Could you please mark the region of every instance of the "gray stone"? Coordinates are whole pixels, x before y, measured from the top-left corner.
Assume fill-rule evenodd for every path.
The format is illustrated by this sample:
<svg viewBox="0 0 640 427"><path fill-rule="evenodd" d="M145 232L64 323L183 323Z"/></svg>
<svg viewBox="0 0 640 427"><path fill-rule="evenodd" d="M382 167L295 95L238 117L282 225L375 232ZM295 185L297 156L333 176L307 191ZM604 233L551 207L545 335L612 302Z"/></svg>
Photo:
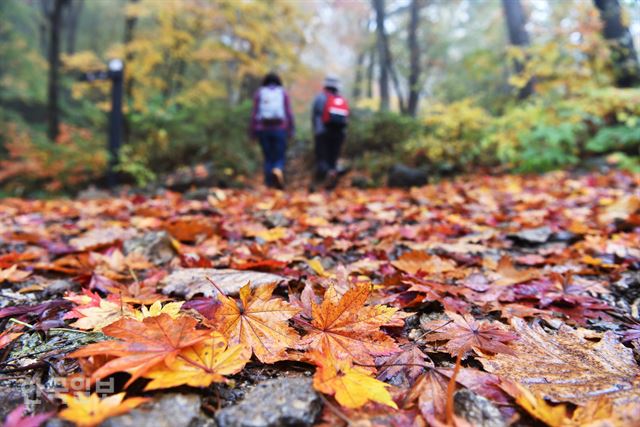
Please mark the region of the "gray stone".
<svg viewBox="0 0 640 427"><path fill-rule="evenodd" d="M321 411L321 399L312 387L312 380L308 378L277 378L260 383L247 393L242 401L235 405L222 409L216 413L216 419L220 427L298 427L311 426Z"/></svg>
<svg viewBox="0 0 640 427"><path fill-rule="evenodd" d="M45 288L43 292L45 297L53 297L63 295L67 291L69 291L80 286L72 282L65 280L54 280Z"/></svg>
<svg viewBox="0 0 640 427"><path fill-rule="evenodd" d="M402 164L396 164L389 170L387 178L387 184L389 187L408 188L418 186L425 186L428 182L428 173L426 170L407 166Z"/></svg>
<svg viewBox="0 0 640 427"><path fill-rule="evenodd" d="M192 427L196 426L203 427L215 427L215 421L202 413L201 408L201 399L199 395L191 394L166 394L149 403L143 405L125 414L111 418L102 423L100 427Z"/></svg>
<svg viewBox="0 0 640 427"><path fill-rule="evenodd" d="M206 201L210 194L211 194L209 189L207 188L196 188L196 189L186 192L183 196L184 199L189 200L193 200Z"/></svg>
<svg viewBox="0 0 640 427"><path fill-rule="evenodd" d="M516 233L510 234L508 237L515 240L529 244L538 245L547 242L550 238L552 236L553 232L550 227L546 226L541 227L522 230Z"/></svg>
<svg viewBox="0 0 640 427"><path fill-rule="evenodd" d="M218 293L215 287L211 284L210 280L214 282L226 295L237 295L240 289L248 283L254 288L285 280L284 276L268 273L244 270L201 268L187 268L185 269L177 269L161 280L160 285L162 292L166 295L173 295L189 299L196 295L202 295L206 297L214 297Z"/></svg>
<svg viewBox="0 0 640 427"><path fill-rule="evenodd" d="M14 384L2 384L0 387L0 420L4 420L8 414L20 405L26 403L26 398L32 398L33 396L24 394L33 391L19 382Z"/></svg>
<svg viewBox="0 0 640 427"><path fill-rule="evenodd" d="M640 298L640 272L632 271L628 271L626 272L622 272L620 279L612 283L612 289L614 293L626 299L627 301L632 302L639 298Z"/></svg>
<svg viewBox="0 0 640 427"><path fill-rule="evenodd" d="M85 189L81 191L77 194L77 200L102 200L110 198L114 196L107 191L99 189L92 185Z"/></svg>
<svg viewBox="0 0 640 427"><path fill-rule="evenodd" d="M466 388L457 392L454 396L454 410L457 415L467 420L472 425L476 427L506 427L506 424L498 408L487 399L474 393Z"/></svg>
<svg viewBox="0 0 640 427"><path fill-rule="evenodd" d="M151 262L157 265L165 263L171 260L175 253L171 244L171 240L169 234L165 231L158 231L154 232L148 232L141 236L126 240L123 245L124 254L140 253Z"/></svg>

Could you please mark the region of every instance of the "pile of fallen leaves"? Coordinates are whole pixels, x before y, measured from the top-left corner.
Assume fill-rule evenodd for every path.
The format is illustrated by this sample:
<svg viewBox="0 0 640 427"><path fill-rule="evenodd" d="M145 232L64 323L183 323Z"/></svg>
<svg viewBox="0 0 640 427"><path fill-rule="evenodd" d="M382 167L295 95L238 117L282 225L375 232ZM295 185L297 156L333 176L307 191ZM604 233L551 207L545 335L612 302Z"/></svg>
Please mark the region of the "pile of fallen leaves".
<svg viewBox="0 0 640 427"><path fill-rule="evenodd" d="M245 373L268 365L276 377L290 366L314 367L313 388L325 397L318 424L470 426L480 422L457 404L461 395L482 403L497 424L568 426L618 426L640 424L640 321L637 313L640 295L640 177L617 172L606 175L572 176L561 172L537 177L473 177L405 191L345 189L330 193L212 190L205 200L188 200L172 192L155 197L134 196L97 200L37 200L5 199L0 206L0 302L0 383L26 378L37 383L40 405L27 412L22 405L8 415L6 425L38 425L52 416L90 427L153 399L160 390L194 388L214 401L207 412L228 404L218 393L221 387L233 388ZM114 377L115 390L100 394L98 384Z"/></svg>

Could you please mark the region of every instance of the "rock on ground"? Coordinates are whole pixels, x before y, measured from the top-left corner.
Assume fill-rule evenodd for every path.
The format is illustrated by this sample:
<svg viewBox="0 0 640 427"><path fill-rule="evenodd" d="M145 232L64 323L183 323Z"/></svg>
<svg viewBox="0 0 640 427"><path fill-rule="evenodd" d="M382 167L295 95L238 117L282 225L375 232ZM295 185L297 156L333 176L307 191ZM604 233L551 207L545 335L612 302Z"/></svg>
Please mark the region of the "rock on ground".
<svg viewBox="0 0 640 427"><path fill-rule="evenodd" d="M136 253L142 254L148 260L157 265L163 264L171 260L175 253L172 247L169 234L165 231L158 231L156 232L148 232L141 236L126 240L123 245L123 248L125 255Z"/></svg>
<svg viewBox="0 0 640 427"><path fill-rule="evenodd" d="M467 420L472 425L478 427L507 427L498 408L487 399L474 393L469 390L464 389L457 392L454 397L454 410L457 415Z"/></svg>
<svg viewBox="0 0 640 427"><path fill-rule="evenodd" d="M268 273L244 270L201 268L189 268L187 269L178 269L174 271L160 282L160 286L164 295L173 295L190 299L196 295L202 295L206 297L213 297L217 295L217 291L208 279L212 281L227 295L237 295L241 287L249 283L254 288L273 283L285 280L284 276Z"/></svg>
<svg viewBox="0 0 640 427"><path fill-rule="evenodd" d="M111 418L101 424L101 427L214 427L215 423L213 419L207 417L201 411L201 400L200 396L193 394L167 394L152 402L139 407L126 414Z"/></svg>
<svg viewBox="0 0 640 427"><path fill-rule="evenodd" d="M319 414L322 406L320 398L313 388L311 378L277 378L260 383L247 393L242 401L235 405L222 409L215 414L219 427L298 427L311 426Z"/></svg>
<svg viewBox="0 0 640 427"><path fill-rule="evenodd" d="M400 164L396 164L389 170L387 178L387 184L389 187L408 188L416 186L422 186L428 184L428 174L426 170L411 167Z"/></svg>

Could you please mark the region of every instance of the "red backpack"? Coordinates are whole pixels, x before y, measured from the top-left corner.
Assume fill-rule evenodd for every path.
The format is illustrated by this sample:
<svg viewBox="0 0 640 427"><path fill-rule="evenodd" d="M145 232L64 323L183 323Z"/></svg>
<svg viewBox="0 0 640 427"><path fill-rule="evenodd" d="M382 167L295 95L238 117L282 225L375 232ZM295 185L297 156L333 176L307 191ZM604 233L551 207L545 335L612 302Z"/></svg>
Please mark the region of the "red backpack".
<svg viewBox="0 0 640 427"><path fill-rule="evenodd" d="M332 125L345 126L349 115L350 111L347 101L341 95L328 92L325 92L327 97L322 116L322 120L325 125Z"/></svg>

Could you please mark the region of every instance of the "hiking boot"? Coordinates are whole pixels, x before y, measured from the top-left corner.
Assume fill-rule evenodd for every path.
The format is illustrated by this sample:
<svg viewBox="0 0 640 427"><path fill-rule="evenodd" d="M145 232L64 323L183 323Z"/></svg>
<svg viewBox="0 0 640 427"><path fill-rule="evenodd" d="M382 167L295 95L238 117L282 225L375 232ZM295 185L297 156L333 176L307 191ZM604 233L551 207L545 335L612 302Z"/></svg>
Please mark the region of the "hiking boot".
<svg viewBox="0 0 640 427"><path fill-rule="evenodd" d="M327 174L327 176L325 184L326 189L332 190L333 189L337 186L338 182L339 175L337 171L335 170L330 170Z"/></svg>
<svg viewBox="0 0 640 427"><path fill-rule="evenodd" d="M283 172L282 170L278 168L274 168L271 172L274 178L275 182L275 187L279 189L283 189L284 187L284 177Z"/></svg>

